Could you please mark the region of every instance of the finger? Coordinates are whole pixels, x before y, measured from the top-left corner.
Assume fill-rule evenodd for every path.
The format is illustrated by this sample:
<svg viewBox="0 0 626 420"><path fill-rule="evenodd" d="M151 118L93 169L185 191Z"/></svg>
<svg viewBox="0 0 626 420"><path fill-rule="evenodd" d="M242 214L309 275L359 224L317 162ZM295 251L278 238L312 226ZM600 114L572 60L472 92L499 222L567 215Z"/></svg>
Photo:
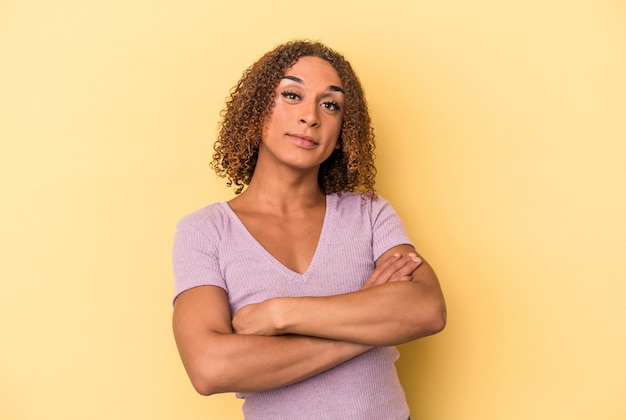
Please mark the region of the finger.
<svg viewBox="0 0 626 420"><path fill-rule="evenodd" d="M388 281L394 278L412 274L423 261L415 254L411 253L405 255L386 266L382 272L379 277L380 280Z"/></svg>
<svg viewBox="0 0 626 420"><path fill-rule="evenodd" d="M422 260L418 256L414 254L408 254L405 256L394 265L389 268L396 268L389 276L389 281L394 280L406 276L411 276L418 267L422 264Z"/></svg>
<svg viewBox="0 0 626 420"><path fill-rule="evenodd" d="M401 254L397 253L392 255L387 258L377 267L375 269L370 276L370 277L366 283L371 282L376 282L379 277L384 276L384 274L389 267L396 262L401 258ZM383 280L384 283L387 280Z"/></svg>
<svg viewBox="0 0 626 420"><path fill-rule="evenodd" d="M408 281L412 281L412 276L403 276L399 277L396 277L389 280L388 283L397 282Z"/></svg>
<svg viewBox="0 0 626 420"><path fill-rule="evenodd" d="M391 257L377 268L370 278L365 282L361 289L364 289L393 281L405 281L410 280L413 272L418 268L422 261L416 254L408 255Z"/></svg>

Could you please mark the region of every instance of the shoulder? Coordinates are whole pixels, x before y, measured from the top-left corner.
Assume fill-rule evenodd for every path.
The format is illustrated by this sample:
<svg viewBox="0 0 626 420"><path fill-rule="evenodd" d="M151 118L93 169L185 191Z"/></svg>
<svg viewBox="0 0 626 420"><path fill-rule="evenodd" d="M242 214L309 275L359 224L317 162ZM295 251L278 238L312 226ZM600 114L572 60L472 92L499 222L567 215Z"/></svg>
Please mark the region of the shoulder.
<svg viewBox="0 0 626 420"><path fill-rule="evenodd" d="M328 197L329 201L336 202L338 206L348 206L357 205L364 206L362 205L371 206L379 202L387 202L384 198L377 193L373 198L367 195L358 193L350 192L342 192L341 194L335 193L329 194Z"/></svg>
<svg viewBox="0 0 626 420"><path fill-rule="evenodd" d="M175 245L179 246L180 244L192 245L200 247L205 247L209 244L216 246L229 236L229 230L232 229L232 221L229 215L229 206L224 202L218 202L206 206L186 215L177 222L175 232Z"/></svg>
<svg viewBox="0 0 626 420"><path fill-rule="evenodd" d="M374 198L362 194L349 192L345 192L340 195L334 193L328 196L328 203L339 211L340 215L343 212L356 212L364 214L373 215L380 213L380 211L390 207L389 202L383 197L377 194Z"/></svg>
<svg viewBox="0 0 626 420"><path fill-rule="evenodd" d="M210 204L184 216L177 222L177 230L184 230L189 229L204 232L215 230L223 226L228 217L228 211L227 204L223 202L219 202Z"/></svg>

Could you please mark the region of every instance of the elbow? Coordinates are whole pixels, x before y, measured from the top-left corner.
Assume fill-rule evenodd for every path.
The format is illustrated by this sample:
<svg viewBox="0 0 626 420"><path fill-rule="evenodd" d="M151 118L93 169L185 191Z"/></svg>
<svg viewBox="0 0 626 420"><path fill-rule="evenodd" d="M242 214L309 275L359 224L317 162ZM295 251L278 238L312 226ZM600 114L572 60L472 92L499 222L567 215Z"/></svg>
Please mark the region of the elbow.
<svg viewBox="0 0 626 420"><path fill-rule="evenodd" d="M425 311L421 312L420 316L416 317L416 322L414 326L414 330L415 338L420 338L436 334L442 331L445 327L447 323L447 313L444 301L429 305L430 307Z"/></svg>
<svg viewBox="0 0 626 420"><path fill-rule="evenodd" d="M447 313L446 309L445 304L442 303L439 307L434 310L431 318L430 325L431 330L430 335L438 333L442 331L445 327L447 323Z"/></svg>
<svg viewBox="0 0 626 420"><path fill-rule="evenodd" d="M210 382L198 378L194 379L190 379L193 387L197 393L203 396L209 396L215 394L214 387Z"/></svg>
<svg viewBox="0 0 626 420"><path fill-rule="evenodd" d="M203 366L198 366L192 370L188 370L188 375L193 387L197 393L203 396L208 396L224 392L228 392L225 382L225 376L221 374L219 367L214 364L203 364Z"/></svg>
<svg viewBox="0 0 626 420"><path fill-rule="evenodd" d="M438 288L432 290L428 297L422 301L424 310L422 320L423 322L422 327L424 328L423 332L423 336L427 336L436 334L442 331L445 327L447 323L447 312L445 300L440 289Z"/></svg>
<svg viewBox="0 0 626 420"><path fill-rule="evenodd" d="M209 396L218 393L216 385L211 379L199 374L190 375L190 380L193 387L197 393L203 396Z"/></svg>

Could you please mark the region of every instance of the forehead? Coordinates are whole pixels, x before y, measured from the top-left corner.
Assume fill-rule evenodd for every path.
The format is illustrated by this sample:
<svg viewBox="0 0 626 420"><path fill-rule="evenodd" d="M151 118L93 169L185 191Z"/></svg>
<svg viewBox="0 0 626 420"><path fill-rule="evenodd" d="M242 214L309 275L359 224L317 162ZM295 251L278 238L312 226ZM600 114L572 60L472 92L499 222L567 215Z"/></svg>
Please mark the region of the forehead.
<svg viewBox="0 0 626 420"><path fill-rule="evenodd" d="M313 56L306 56L300 58L294 65L286 70L285 76L295 76L302 80L306 84L320 84L326 86L334 85L332 86L344 87L338 73L334 67L327 61L321 58Z"/></svg>

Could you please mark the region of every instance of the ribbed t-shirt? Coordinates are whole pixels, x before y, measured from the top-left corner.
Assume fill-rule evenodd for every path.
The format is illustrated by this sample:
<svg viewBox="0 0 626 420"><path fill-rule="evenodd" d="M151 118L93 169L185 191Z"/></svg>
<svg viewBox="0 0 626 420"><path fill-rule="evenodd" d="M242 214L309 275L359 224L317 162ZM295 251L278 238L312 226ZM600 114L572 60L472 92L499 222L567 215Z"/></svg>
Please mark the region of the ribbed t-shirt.
<svg viewBox="0 0 626 420"><path fill-rule="evenodd" d="M401 220L388 202L380 196L373 200L354 193L327 194L324 223L312 262L305 273L299 274L286 267L270 254L249 232L227 203L221 202L209 205L185 217L178 223L174 241L173 260L175 283L174 298L184 291L197 286L210 285L220 287L227 292L232 314L247 304L262 302L275 297L324 296L346 293L358 290L375 269L375 261L388 249L401 244L411 244ZM245 399L243 409L246 420L318 420L323 419L406 420L410 411L394 365L399 355L395 347L377 347L322 373L292 385L261 392L236 394Z"/></svg>

